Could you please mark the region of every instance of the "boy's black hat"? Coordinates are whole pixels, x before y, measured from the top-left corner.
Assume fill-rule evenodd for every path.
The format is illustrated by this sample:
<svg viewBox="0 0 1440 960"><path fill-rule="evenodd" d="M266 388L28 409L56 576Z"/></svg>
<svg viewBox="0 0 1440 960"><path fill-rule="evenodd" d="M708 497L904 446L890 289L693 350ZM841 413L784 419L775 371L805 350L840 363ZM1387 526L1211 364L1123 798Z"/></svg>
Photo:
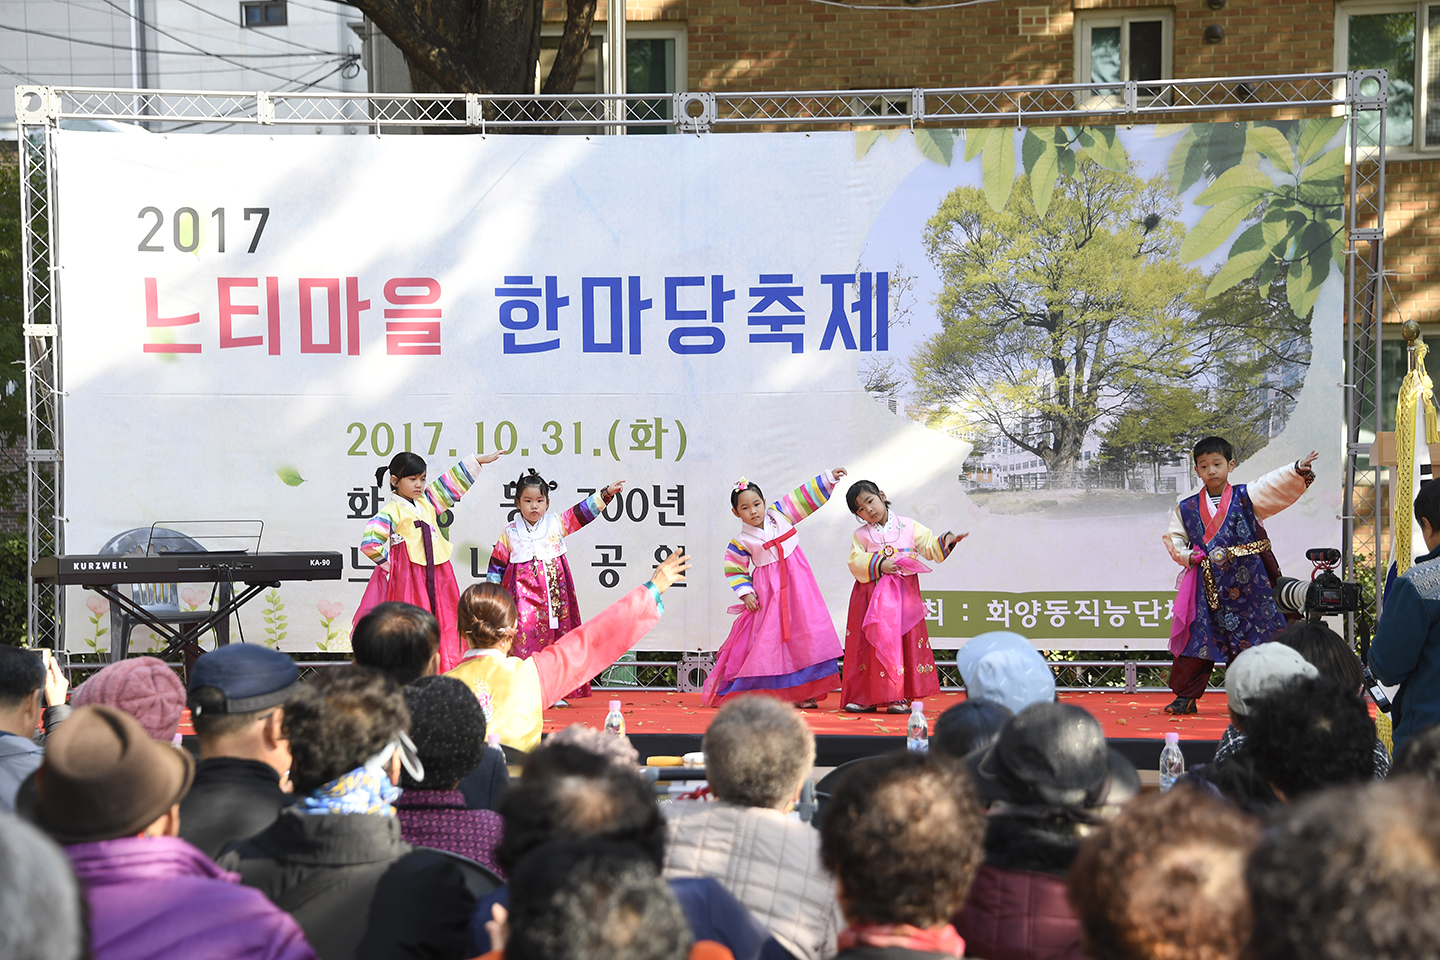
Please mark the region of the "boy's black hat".
<svg viewBox="0 0 1440 960"><path fill-rule="evenodd" d="M276 650L253 644L229 644L199 657L190 672L189 703L193 712L198 715L201 709L195 694L201 687L212 687L223 693L223 701L217 705L207 697L204 709L211 713L237 714L248 713L285 703L294 694L299 682L299 671L291 658Z"/></svg>

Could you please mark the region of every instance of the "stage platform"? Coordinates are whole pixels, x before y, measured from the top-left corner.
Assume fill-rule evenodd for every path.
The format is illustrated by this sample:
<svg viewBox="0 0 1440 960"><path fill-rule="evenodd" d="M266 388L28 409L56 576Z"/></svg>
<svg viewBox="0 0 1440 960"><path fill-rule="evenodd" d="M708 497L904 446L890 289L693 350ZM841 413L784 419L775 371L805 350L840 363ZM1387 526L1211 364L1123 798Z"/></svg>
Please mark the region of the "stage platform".
<svg viewBox="0 0 1440 960"><path fill-rule="evenodd" d="M1060 693L1060 700L1083 707L1100 721L1111 744L1140 769L1156 769L1165 732L1177 731L1188 765L1209 761L1228 722L1224 690L1211 690L1199 703L1199 714L1183 717L1166 716L1162 710L1174 697L1169 691L1127 694L1109 691ZM596 691L592 698L572 701L569 708L546 710L544 729L548 734L576 722L602 728L610 699L620 699L626 719L627 733L643 758L654 755L676 755L701 750L701 736L716 710L701 706L699 693L633 690ZM907 715L875 714L850 714L839 710L838 694L832 694L815 710L801 712L817 736L817 767L832 767L853 759L904 747ZM966 699L962 691L926 699L926 714L932 724L944 710Z"/></svg>

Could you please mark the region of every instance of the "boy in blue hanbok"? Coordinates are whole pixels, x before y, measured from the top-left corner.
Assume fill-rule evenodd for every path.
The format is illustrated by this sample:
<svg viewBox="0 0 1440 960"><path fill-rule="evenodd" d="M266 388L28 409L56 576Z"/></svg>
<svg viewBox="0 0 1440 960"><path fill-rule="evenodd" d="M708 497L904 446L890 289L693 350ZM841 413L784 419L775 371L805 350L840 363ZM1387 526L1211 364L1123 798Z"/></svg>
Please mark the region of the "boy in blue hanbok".
<svg viewBox="0 0 1440 960"><path fill-rule="evenodd" d="M1311 466L1318 456L1313 450L1306 457L1268 473L1252 483L1232 486L1227 477L1236 466L1232 445L1221 437L1206 437L1193 448L1194 469L1206 487L1178 504L1163 540L1173 559L1186 569L1178 581L1169 649L1175 657L1168 684L1177 697L1164 711L1170 714L1194 714L1216 661L1229 662L1243 650L1272 639L1287 624L1274 599L1272 581L1263 559L1271 546L1261 521L1294 503L1315 479Z"/></svg>

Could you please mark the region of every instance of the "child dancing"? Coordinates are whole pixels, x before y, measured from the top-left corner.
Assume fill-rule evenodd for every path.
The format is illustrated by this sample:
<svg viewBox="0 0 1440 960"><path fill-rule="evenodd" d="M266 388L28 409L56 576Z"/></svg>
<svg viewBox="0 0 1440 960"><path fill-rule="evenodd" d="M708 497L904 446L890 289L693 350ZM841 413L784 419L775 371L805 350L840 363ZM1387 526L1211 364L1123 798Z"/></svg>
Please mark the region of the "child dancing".
<svg viewBox="0 0 1440 960"><path fill-rule="evenodd" d="M759 486L741 477L730 493L733 514L742 521L740 533L728 543L723 566L730 585L743 603L730 609L739 614L717 654L716 663L702 689L702 704L715 707L734 694L759 690L791 702L801 709L813 709L836 685L841 647L812 571L796 537L796 524L823 506L846 471L838 468L821 474L768 506Z"/></svg>
<svg viewBox="0 0 1440 960"><path fill-rule="evenodd" d="M520 614L510 593L495 583L471 585L459 600L459 631L471 647L460 664L448 673L473 689L486 716L487 731L498 733L501 743L528 752L540 743L544 708L568 689L586 684L628 650L655 625L665 608L660 596L674 583L683 582L691 561L683 554L673 554L656 567L650 581L634 589L594 617L523 659L512 654Z"/></svg>
<svg viewBox="0 0 1440 960"><path fill-rule="evenodd" d="M1178 578L1169 649L1174 656L1168 684L1177 697L1164 711L1169 714L1194 714L1216 661L1230 662L1243 650L1271 639L1287 625L1273 597L1273 586L1262 556L1271 547L1261 522L1297 501L1314 480L1315 451L1250 483L1232 486L1227 479L1236 466L1231 443L1214 435L1198 442L1192 450L1194 470L1206 487L1178 504L1162 541L1174 560L1186 570Z"/></svg>
<svg viewBox="0 0 1440 960"><path fill-rule="evenodd" d="M592 495L557 516L548 513L550 491L558 485L546 481L531 468L515 482L514 505L520 515L503 530L494 547L487 572L487 581L502 584L514 599L518 610L518 628L513 652L521 658L530 657L581 623L573 578L566 555L565 538L593 521L622 489L625 481L619 481ZM591 697L588 681L565 696ZM563 699L553 705L568 706Z"/></svg>
<svg viewBox="0 0 1440 960"><path fill-rule="evenodd" d="M847 712L871 712L884 704L888 713L907 713L909 700L939 694L939 685L925 622L925 611L916 574L931 570L919 558L942 562L967 534L946 533L938 537L916 521L892 514L885 493L872 481L863 480L850 485L845 498L852 513L865 524L854 534L848 565L857 582L852 589L846 629L844 680L841 699Z"/></svg>
<svg viewBox="0 0 1440 960"><path fill-rule="evenodd" d="M392 497L366 525L359 550L376 565L352 623L358 623L369 610L383 602L401 601L425 608L435 615L440 625L439 655L441 672L458 663L464 651L456 631L455 607L460 593L450 563L452 548L450 541L438 534L437 514L453 507L476 480L483 465L498 459L499 453L466 458L427 486L427 463L418 455L408 451L394 455L389 465L376 470L376 484L382 484L388 471Z"/></svg>

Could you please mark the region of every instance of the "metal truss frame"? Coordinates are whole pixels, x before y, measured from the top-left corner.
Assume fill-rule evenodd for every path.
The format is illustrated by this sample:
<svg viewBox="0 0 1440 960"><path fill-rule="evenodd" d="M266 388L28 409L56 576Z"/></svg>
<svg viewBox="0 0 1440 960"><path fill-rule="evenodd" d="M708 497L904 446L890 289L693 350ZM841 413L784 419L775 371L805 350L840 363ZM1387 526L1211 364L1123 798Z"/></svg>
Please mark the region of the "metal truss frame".
<svg viewBox="0 0 1440 960"><path fill-rule="evenodd" d="M1327 73L1090 84L737 93L727 92L514 96L466 94L411 95L182 91L20 85L15 90L21 166L24 276L25 387L27 400L28 560L64 551L62 319L57 284L55 206L59 191L52 136L65 121L102 120L139 123L158 133L204 133L238 126L362 126L375 135L449 129L488 133L616 132L636 128L702 134L728 130L849 129L1010 124L1180 121L1218 115L1228 119L1312 116L1343 112L1348 118L1349 153L1345 406L1347 436L1342 541L1348 577L1361 559L1383 577L1379 546L1381 470L1368 457L1382 420L1380 369L1384 220L1384 140L1387 76L1383 70ZM29 584L28 643L64 649L63 588Z"/></svg>

